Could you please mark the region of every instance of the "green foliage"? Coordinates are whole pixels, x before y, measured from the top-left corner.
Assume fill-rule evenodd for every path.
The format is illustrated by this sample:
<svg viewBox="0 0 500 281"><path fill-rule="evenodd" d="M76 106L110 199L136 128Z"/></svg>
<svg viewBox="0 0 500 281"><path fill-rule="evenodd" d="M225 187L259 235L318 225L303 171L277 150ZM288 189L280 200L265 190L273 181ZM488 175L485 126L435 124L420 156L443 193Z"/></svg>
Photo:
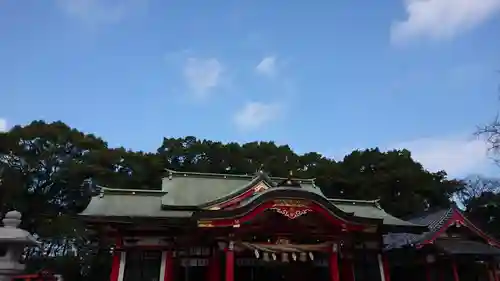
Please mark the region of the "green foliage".
<svg viewBox="0 0 500 281"><path fill-rule="evenodd" d="M2 200L2 210L14 208L22 212L24 217L23 226L33 232L37 232L37 227L44 218L43 216L55 217L61 214L74 214L85 207L86 203L84 199L91 191L86 183L92 177L92 170L86 163L87 155L95 150L106 148L106 143L92 135L86 135L74 129L70 128L62 122L47 124L42 121L36 121L25 127L16 126L6 133L0 135L0 143L4 144L0 149L2 177L3 181L2 186L6 191L4 195L6 199Z"/></svg>
<svg viewBox="0 0 500 281"><path fill-rule="evenodd" d="M498 239L500 239L500 194L491 192L485 192L477 197L471 198L468 205L466 210L469 217L482 228L485 232L490 234L494 236Z"/></svg>
<svg viewBox="0 0 500 281"><path fill-rule="evenodd" d="M359 199L379 198L383 207L392 214L398 216L405 216L431 208L447 206L452 195L464 187L461 181L447 179L447 174L443 171L433 173L426 171L421 164L414 161L411 157L411 153L407 150L397 150L382 152L377 149L368 149L363 151L356 151L346 156L340 164L340 182L332 184L331 188L340 187L345 191L347 197Z"/></svg>

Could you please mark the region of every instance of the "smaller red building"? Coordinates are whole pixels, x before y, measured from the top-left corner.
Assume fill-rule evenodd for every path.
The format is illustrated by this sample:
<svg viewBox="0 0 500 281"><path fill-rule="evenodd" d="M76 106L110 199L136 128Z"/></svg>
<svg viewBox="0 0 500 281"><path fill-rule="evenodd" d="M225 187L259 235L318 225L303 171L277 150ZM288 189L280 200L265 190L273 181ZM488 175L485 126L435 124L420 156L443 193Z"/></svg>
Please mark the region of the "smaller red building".
<svg viewBox="0 0 500 281"><path fill-rule="evenodd" d="M326 198L312 179L280 178L271 178L262 172L251 175L235 175L192 173L169 171L163 181L161 190L130 190L103 188L101 194L93 198L81 217L92 227L99 238L113 241L114 256L110 281L190 281L194 280L219 281L295 280L370 281L390 281L389 266L384 250L383 236L389 233L422 233L428 231L427 226L401 220L388 214L379 206L377 201L361 201Z"/></svg>
<svg viewBox="0 0 500 281"><path fill-rule="evenodd" d="M455 205L447 209L427 213L407 220L414 223L428 226L429 231L421 234L399 233L392 233L385 236L386 251L391 261L391 272L394 280L421 281L499 281L498 274L498 257L500 257L500 244L494 239L486 234L469 220Z"/></svg>

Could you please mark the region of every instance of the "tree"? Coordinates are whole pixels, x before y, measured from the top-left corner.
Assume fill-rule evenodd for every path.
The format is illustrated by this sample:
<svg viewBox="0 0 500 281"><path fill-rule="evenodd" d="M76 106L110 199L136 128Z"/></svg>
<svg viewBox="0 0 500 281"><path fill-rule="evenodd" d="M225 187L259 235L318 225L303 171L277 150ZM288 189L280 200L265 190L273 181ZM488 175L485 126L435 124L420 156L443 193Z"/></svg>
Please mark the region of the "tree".
<svg viewBox="0 0 500 281"><path fill-rule="evenodd" d="M452 195L464 187L461 181L447 179L447 174L443 171L432 173L424 169L421 164L414 161L411 157L411 153L407 150L397 150L382 152L378 149L368 149L363 151L355 151L348 155L339 164L339 173L337 177L329 188L340 188L344 193L346 197L358 199L374 199L379 198L383 207L392 214L402 217L431 208L448 206ZM324 191L329 194L329 189Z"/></svg>
<svg viewBox="0 0 500 281"><path fill-rule="evenodd" d="M484 139L487 144L488 150L490 153L492 160L498 165L500 165L500 119L498 115L497 115L492 122L483 126L479 127L476 132L476 135L481 138Z"/></svg>
<svg viewBox="0 0 500 281"><path fill-rule="evenodd" d="M157 154L140 152L135 152L121 148L108 149L98 150L88 155L86 160L88 165L92 168L92 176L94 181L99 185L113 188L132 189L157 189L161 188L161 177L164 169L164 165L160 158Z"/></svg>
<svg viewBox="0 0 500 281"><path fill-rule="evenodd" d="M457 193L457 198L460 204L464 206L468 206L472 200L479 198L484 194L489 193L498 193L500 190L500 179L494 178L489 178L478 175L471 175L463 180L464 184L465 182L464 188Z"/></svg>
<svg viewBox="0 0 500 281"><path fill-rule="evenodd" d="M108 149L106 142L94 135L82 133L61 122L47 123L40 121L35 121L26 126L17 126L5 133L0 133L0 199L1 213L15 208L23 213L23 227L39 238L42 247L32 248L27 251L28 267L36 268L42 265L53 267L60 272L65 272L67 279L73 280L83 272L82 261L95 264L100 255L89 254L97 251L88 245L86 238L86 230L73 216L84 209L99 185L119 187L131 187L147 185L151 181L155 181L154 185L159 186L159 175L153 175L154 158L140 152L130 152L123 149ZM97 280L95 274L96 270L91 270L92 280ZM93 268L100 269L100 265Z"/></svg>
<svg viewBox="0 0 500 281"><path fill-rule="evenodd" d="M91 135L87 135L70 128L62 122L48 124L42 121L36 121L24 127L16 126L6 133L0 133L0 172L1 190L0 205L2 214L13 208L23 212L22 227L28 230L38 237L41 242L41 247L28 249L26 253L29 266L36 259L58 256L67 256L68 250L79 244L78 238L80 234L81 227L70 216L80 211L86 206L91 190L88 183L91 178L91 171L85 164L85 157L94 150L107 148L102 140Z"/></svg>
<svg viewBox="0 0 500 281"><path fill-rule="evenodd" d="M500 116L498 110L497 113L493 120L485 125L479 126L476 132L477 136L485 140L488 146L488 149L491 154L493 160L498 164L500 164ZM500 87L497 89L500 90Z"/></svg>
<svg viewBox="0 0 500 281"><path fill-rule="evenodd" d="M468 214L483 226L485 230L500 238L500 187L500 179L488 179L477 177L475 179L469 180L468 185L459 197L462 202L466 207ZM500 117L498 113L491 122L478 128L476 135L485 140L492 160L498 165L500 165Z"/></svg>
<svg viewBox="0 0 500 281"><path fill-rule="evenodd" d="M89 187L92 177L92 168L86 164L85 160L92 151L107 148L106 143L102 140L92 135L86 135L74 129L69 128L66 124L59 122L48 124L42 121L35 121L25 127L17 126L13 128L8 132L0 134L0 167L2 171L2 186L9 190L3 199L2 204L2 210L14 208L22 212L24 217L23 227L32 232L37 232L42 216L55 217L61 214L73 214L84 209L91 191Z"/></svg>
<svg viewBox="0 0 500 281"><path fill-rule="evenodd" d="M488 191L486 191L479 195L480 196L470 198L466 207L466 211L469 217L485 231L490 234L500 239L500 194Z"/></svg>

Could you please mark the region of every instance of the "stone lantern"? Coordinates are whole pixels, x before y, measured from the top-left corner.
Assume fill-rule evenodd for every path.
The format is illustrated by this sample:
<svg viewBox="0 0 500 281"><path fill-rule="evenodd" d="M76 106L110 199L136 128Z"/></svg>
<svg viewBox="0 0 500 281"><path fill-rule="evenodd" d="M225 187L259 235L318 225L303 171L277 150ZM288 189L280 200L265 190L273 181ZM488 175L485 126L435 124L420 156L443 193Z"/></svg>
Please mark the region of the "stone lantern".
<svg viewBox="0 0 500 281"><path fill-rule="evenodd" d="M18 228L21 222L21 213L15 211L11 211L6 214L3 220L3 227L0 227L0 281L10 281L13 275L19 274L24 271L24 264L21 263L21 257L26 246L36 245L37 243L36 239L28 232L22 229Z"/></svg>

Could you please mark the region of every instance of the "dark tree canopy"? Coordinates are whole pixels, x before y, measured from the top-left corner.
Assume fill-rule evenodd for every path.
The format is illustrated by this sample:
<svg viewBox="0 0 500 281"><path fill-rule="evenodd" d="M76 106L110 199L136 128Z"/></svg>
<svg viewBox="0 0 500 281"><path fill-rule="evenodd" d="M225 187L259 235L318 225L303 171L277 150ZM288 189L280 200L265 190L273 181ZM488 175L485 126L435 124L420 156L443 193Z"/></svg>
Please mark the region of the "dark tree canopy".
<svg viewBox="0 0 500 281"><path fill-rule="evenodd" d="M467 212L470 218L482 228L486 232L490 234L495 236L500 239L500 194L491 192L485 192L477 197L471 198L467 206Z"/></svg>
<svg viewBox="0 0 500 281"><path fill-rule="evenodd" d="M25 127L16 126L7 133L0 134L0 153L2 177L2 204L3 209L17 208L24 214L23 226L32 231L36 231L40 213L48 217L74 213L86 206L84 201L91 190L88 183L94 173L86 160L89 154L96 150L107 148L104 141L92 135L86 135L60 122L47 124L42 121L36 121Z"/></svg>
<svg viewBox="0 0 500 281"><path fill-rule="evenodd" d="M469 217L485 231L490 234L500 238L500 194L498 193L500 190L500 179L488 178L477 176L470 176L465 180L466 186L458 195L461 204L466 207L466 211Z"/></svg>
<svg viewBox="0 0 500 281"><path fill-rule="evenodd" d="M426 171L422 166L411 158L411 153L407 150L397 150L382 152L377 149L369 149L362 151L355 151L345 157L339 164L340 176L328 186L333 191L339 188L344 191L346 196L350 198L362 199L379 198L383 207L389 212L397 216L405 216L431 208L448 206L452 194L462 189L463 185L461 181L447 179L447 175L444 171L433 173Z"/></svg>

